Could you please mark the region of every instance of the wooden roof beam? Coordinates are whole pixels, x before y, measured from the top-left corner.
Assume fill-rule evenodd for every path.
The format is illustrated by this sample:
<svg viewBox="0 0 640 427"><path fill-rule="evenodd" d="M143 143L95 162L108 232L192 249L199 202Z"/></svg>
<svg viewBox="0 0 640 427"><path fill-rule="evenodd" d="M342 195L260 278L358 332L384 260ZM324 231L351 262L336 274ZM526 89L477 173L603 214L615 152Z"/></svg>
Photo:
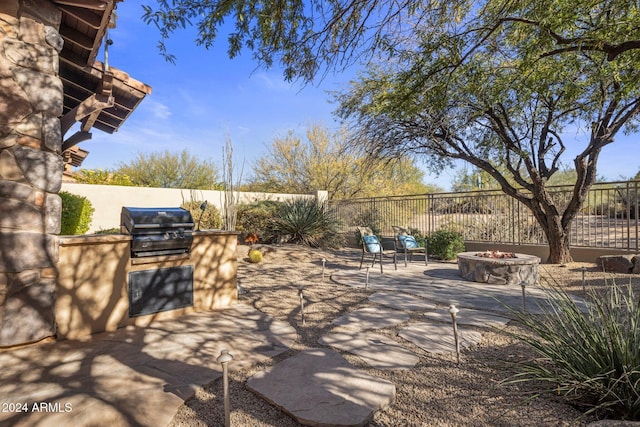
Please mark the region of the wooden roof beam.
<svg viewBox="0 0 640 427"><path fill-rule="evenodd" d="M84 23L88 26L96 30L100 28L101 22L100 16L88 11L86 8L81 8L73 6L66 6L62 5L58 8L65 13L75 18Z"/></svg>
<svg viewBox="0 0 640 427"><path fill-rule="evenodd" d="M95 94L93 94L76 107L65 114L61 119L61 128L63 136L68 131L75 122L83 120L82 131L89 131L91 127L96 120L98 116L103 109L109 108L114 106L114 100L113 96L106 96Z"/></svg>
<svg viewBox="0 0 640 427"><path fill-rule="evenodd" d="M62 143L62 153L74 146L80 143L80 142L88 140L92 138L92 134L90 132L82 131L78 131L73 135Z"/></svg>
<svg viewBox="0 0 640 427"><path fill-rule="evenodd" d="M98 10L102 11L106 10L113 2L113 0L53 0L55 4L70 6L79 7L87 9Z"/></svg>
<svg viewBox="0 0 640 427"><path fill-rule="evenodd" d="M81 121L81 130L88 133L88 132L93 126L97 119L100 114L101 110L96 110L86 117Z"/></svg>
<svg viewBox="0 0 640 427"><path fill-rule="evenodd" d="M94 42L91 38L84 34L67 27L60 27L60 36L64 39L65 43L70 43L75 45L85 50L89 51L93 48Z"/></svg>

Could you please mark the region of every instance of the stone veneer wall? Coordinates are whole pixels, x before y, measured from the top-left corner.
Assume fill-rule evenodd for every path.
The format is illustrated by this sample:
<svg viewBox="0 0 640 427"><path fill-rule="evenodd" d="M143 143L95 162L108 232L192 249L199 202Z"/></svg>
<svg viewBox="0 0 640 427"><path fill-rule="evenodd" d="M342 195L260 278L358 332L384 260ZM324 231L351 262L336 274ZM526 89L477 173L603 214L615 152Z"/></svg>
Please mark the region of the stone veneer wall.
<svg viewBox="0 0 640 427"><path fill-rule="evenodd" d="M60 229L61 200L57 194L61 186L63 166L60 150L62 138L59 118L63 110L63 86L58 74L59 56L63 43L58 31L61 15L58 9L48 0L3 0L0 6L0 347L16 345L40 340L56 334L54 314L58 250L57 235Z"/></svg>

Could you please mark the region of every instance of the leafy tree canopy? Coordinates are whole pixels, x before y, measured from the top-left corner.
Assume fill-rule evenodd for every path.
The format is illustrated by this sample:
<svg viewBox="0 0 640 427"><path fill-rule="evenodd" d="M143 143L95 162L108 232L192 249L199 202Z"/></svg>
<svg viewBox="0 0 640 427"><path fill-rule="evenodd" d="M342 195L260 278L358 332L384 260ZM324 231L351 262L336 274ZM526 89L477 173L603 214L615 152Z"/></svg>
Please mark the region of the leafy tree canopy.
<svg viewBox="0 0 640 427"><path fill-rule="evenodd" d="M185 148L181 153L173 153L167 150L153 153L139 153L137 157L126 163L121 163L115 173L128 176L133 185L148 187L195 189L218 189L216 182L217 176L215 167L212 161L199 159L189 153Z"/></svg>
<svg viewBox="0 0 640 427"><path fill-rule="evenodd" d="M412 160L403 158L393 162L378 161L369 163L366 154L346 151L347 135L342 131L332 134L320 125L313 125L308 128L305 139L291 132L284 137L275 139L267 154L256 162L254 169L254 176L244 188L259 191L309 193L319 190L327 190L332 199L359 197L424 193L433 188L422 184L424 174L417 168Z"/></svg>
<svg viewBox="0 0 640 427"><path fill-rule="evenodd" d="M129 176L116 172L108 170L96 169L81 169L73 173L74 180L79 183L108 185L129 186L134 186Z"/></svg>
<svg viewBox="0 0 640 427"><path fill-rule="evenodd" d="M525 2L510 0L446 0L421 1L413 0L288 0L157 0L155 5L144 5L143 21L156 26L160 33L159 50L169 61L176 59L164 44L175 31L194 25L198 32L196 43L209 49L218 38L221 30L227 30L226 38L229 57L234 58L244 49L250 49L259 64L269 67L277 62L282 65L286 79L301 78L309 82L321 71L332 69L340 70L358 61L366 62L377 54L395 55L394 48L400 40L414 40L416 30L427 28L445 32L456 23L460 33L475 37L478 47L486 37L502 32L506 28L518 28L511 40L533 46L538 37L527 40L526 31L544 35L545 43L539 46L542 55L547 56L568 52L599 52L610 62L629 51L640 47L640 29L634 23L639 20L636 0L548 0ZM470 10L481 19L475 22L467 19Z"/></svg>

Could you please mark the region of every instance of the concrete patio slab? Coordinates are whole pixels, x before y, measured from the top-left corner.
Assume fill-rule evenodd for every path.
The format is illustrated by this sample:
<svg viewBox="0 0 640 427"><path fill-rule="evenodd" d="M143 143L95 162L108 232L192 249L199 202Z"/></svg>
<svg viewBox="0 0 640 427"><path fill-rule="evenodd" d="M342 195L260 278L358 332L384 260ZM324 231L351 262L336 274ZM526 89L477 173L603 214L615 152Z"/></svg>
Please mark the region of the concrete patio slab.
<svg viewBox="0 0 640 427"><path fill-rule="evenodd" d="M452 325L441 323L425 323L412 324L406 327L401 330L398 335L403 338L413 343L429 353L442 354L451 353L456 351L455 342ZM476 331L472 331L458 328L459 344L461 350L465 349L480 342L482 338L481 334Z"/></svg>
<svg viewBox="0 0 640 427"><path fill-rule="evenodd" d="M414 264L400 270L381 274L370 271L368 289L396 293L408 293L422 298L441 306L448 306L454 304L460 307L464 307L503 314L522 310L522 290L521 286L493 285L482 283L470 282L460 277L456 265L447 263L433 263L426 267ZM525 290L526 310L531 313L543 315L548 307L547 296L543 288L536 286L527 286ZM331 275L331 279L336 283L360 289L364 289L364 284L361 280L362 276L362 270L344 270ZM574 298L581 308L586 309L586 305L579 298Z"/></svg>
<svg viewBox="0 0 640 427"><path fill-rule="evenodd" d="M368 299L373 302L398 310L421 311L431 311L436 310L437 305L422 298L404 293L393 292L389 291L379 291L369 296Z"/></svg>
<svg viewBox="0 0 640 427"><path fill-rule="evenodd" d="M406 349L396 341L383 335L367 332L347 331L349 332L335 332L323 336L317 341L321 344L354 354L360 358L369 365L375 368L385 370L394 370L409 369L415 366L419 362L419 357L412 352Z"/></svg>
<svg viewBox="0 0 640 427"><path fill-rule="evenodd" d="M456 316L456 324L469 325L481 327L489 327L500 328L506 326L510 319L505 317L473 309L461 308ZM452 323L452 318L448 307L439 309L433 312L429 312L424 314L427 319L439 321L441 322Z"/></svg>
<svg viewBox="0 0 640 427"><path fill-rule="evenodd" d="M92 335L84 340L68 340L17 349L0 353L0 403L16 408L16 404L26 404L27 411L0 412L0 425L32 427L67 426L160 426L167 425L183 402L199 388L221 377L221 369L216 360L222 349L228 349L235 359L228 366L233 370L262 362L289 349L297 337L296 330L285 322L279 321L250 307L238 304L228 309L198 313L156 323L146 327L126 327L113 332ZM34 411L34 405L43 405L44 411Z"/></svg>
<svg viewBox="0 0 640 427"><path fill-rule="evenodd" d="M339 326L344 326L353 329L361 330L380 329L393 326L405 322L409 319L409 314L396 310L377 307L365 307L346 314L333 320L332 324Z"/></svg>
<svg viewBox="0 0 640 427"><path fill-rule="evenodd" d="M292 416L300 423L318 427L363 426L372 419L374 412L385 407L394 402L396 392L395 385L388 381L371 376L349 364L341 355L330 349L309 349L282 361L265 371L258 373L247 380L247 387ZM283 384L296 385L284 387Z"/></svg>

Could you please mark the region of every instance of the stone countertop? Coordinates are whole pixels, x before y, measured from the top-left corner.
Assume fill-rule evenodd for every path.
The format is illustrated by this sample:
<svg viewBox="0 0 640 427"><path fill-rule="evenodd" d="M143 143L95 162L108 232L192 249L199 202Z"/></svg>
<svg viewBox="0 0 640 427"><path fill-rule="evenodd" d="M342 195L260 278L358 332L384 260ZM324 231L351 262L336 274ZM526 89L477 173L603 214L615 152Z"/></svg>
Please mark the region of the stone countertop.
<svg viewBox="0 0 640 427"><path fill-rule="evenodd" d="M123 234L97 234L71 235L59 236L58 240L61 245L85 244L92 243L114 243L122 241L130 241L133 237L129 234ZM201 230L193 232L194 237L201 236L230 235L238 235L241 233L237 231L217 230Z"/></svg>

